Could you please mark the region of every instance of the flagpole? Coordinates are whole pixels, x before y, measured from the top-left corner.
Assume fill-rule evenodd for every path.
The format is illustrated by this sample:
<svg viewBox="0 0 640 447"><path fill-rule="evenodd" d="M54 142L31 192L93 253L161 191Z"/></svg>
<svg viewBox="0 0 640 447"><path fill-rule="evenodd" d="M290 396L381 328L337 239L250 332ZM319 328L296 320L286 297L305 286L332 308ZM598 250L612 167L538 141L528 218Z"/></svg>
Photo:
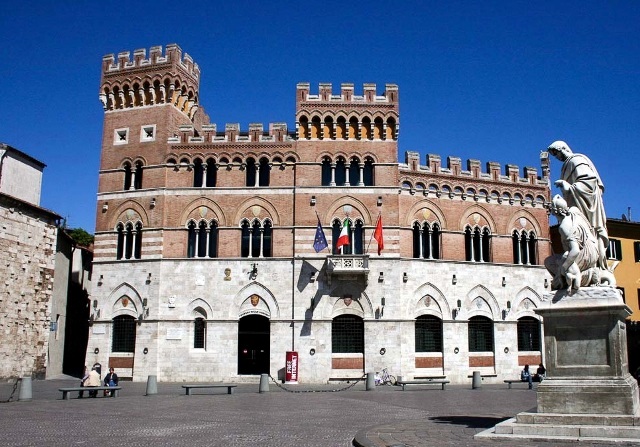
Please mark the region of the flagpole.
<svg viewBox="0 0 640 447"><path fill-rule="evenodd" d="M327 246L326 249L331 256L332 252L329 248L329 245L327 242ZM318 214L317 211L314 210L317 217L318 222L321 225L320 219ZM325 241L326 239L326 234L325 236ZM324 235L324 230L323 233ZM332 242L333 244L333 241Z"/></svg>
<svg viewBox="0 0 640 447"><path fill-rule="evenodd" d="M367 255L369 252L369 250L371 242L375 233L375 229L377 226L377 224L381 216L381 212L379 212L379 215L376 221L376 225L374 226L374 230L371 234L369 242L367 246Z"/></svg>

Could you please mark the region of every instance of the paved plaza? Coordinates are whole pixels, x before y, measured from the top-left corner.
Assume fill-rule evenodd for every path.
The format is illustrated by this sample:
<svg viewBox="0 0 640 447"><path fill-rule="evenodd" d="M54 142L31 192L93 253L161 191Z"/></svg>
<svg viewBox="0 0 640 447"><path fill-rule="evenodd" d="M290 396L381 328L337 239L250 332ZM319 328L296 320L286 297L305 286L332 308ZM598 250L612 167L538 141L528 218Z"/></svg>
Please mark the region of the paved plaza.
<svg viewBox="0 0 640 447"><path fill-rule="evenodd" d="M146 383L121 382L122 389L118 398L77 399L75 393L70 401L62 401L58 387L77 386L79 379L65 378L56 380L33 381L32 391L33 401L18 402L19 386L11 402L7 402L13 389L13 383L0 383L0 446L150 446L299 447L347 447L355 444L365 447L446 446L508 446L516 444L506 441L476 441L473 435L519 412L533 409L536 404L535 392L518 385L509 391L506 386L484 385L479 389L452 386L443 391L438 387L416 387L402 391L400 387L378 387L373 391L366 391L363 381L345 391L329 392L347 386L343 383L319 386L287 385L289 393L271 382L268 393L258 393L259 384L240 384L233 395L227 395L225 390L195 390L193 396L186 396L180 383L158 383L158 395L145 396ZM526 446L594 446L603 444L525 442Z"/></svg>

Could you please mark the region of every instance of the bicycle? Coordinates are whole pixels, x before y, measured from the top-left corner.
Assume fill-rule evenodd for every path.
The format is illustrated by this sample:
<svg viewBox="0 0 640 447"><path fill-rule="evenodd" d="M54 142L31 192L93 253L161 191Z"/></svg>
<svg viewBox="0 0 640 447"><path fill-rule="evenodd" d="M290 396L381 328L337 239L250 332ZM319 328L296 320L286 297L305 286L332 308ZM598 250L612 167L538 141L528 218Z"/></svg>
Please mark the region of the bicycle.
<svg viewBox="0 0 640 447"><path fill-rule="evenodd" d="M396 385L396 377L388 373L388 372L387 368L384 368L381 373L376 373L376 377L375 384L378 385Z"/></svg>

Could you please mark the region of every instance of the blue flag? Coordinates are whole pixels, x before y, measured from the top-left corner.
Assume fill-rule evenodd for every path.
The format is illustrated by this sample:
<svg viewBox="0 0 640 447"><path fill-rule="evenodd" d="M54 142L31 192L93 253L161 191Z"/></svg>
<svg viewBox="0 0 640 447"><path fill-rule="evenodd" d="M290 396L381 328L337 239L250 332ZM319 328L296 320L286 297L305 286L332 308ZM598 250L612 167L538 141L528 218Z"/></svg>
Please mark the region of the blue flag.
<svg viewBox="0 0 640 447"><path fill-rule="evenodd" d="M329 245L328 244L324 233L319 218L318 223L314 240L313 247L317 254Z"/></svg>

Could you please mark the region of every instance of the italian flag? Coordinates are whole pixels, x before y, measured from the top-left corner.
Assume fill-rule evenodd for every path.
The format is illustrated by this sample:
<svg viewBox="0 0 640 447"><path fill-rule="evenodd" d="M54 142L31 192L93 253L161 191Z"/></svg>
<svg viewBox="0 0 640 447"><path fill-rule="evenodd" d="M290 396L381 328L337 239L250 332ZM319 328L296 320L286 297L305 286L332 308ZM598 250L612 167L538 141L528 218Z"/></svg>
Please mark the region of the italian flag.
<svg viewBox="0 0 640 447"><path fill-rule="evenodd" d="M336 249L340 249L343 245L349 245L350 226L348 218L343 221L343 224L340 235L337 241L336 245Z"/></svg>

